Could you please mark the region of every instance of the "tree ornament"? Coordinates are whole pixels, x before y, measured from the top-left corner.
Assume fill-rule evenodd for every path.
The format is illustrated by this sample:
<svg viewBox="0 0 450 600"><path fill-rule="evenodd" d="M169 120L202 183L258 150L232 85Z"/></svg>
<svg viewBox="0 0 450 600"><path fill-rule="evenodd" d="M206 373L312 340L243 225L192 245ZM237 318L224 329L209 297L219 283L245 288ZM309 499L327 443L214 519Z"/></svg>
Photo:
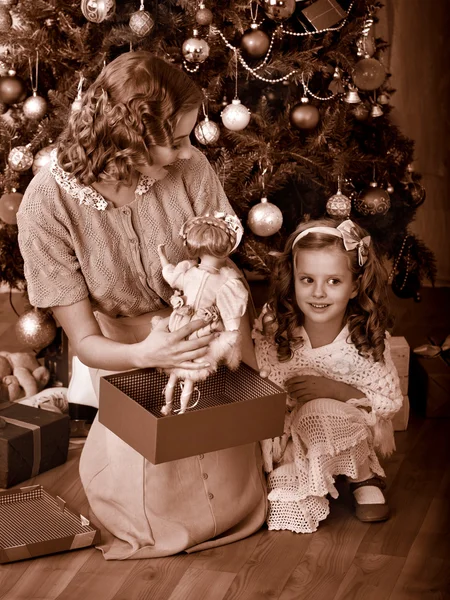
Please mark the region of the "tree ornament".
<svg viewBox="0 0 450 600"><path fill-rule="evenodd" d="M377 102L382 105L386 105L389 104L389 96L385 93L381 93L377 98Z"/></svg>
<svg viewBox="0 0 450 600"><path fill-rule="evenodd" d="M326 204L326 210L328 215L336 217L349 217L351 210L351 200L347 196L343 195L339 187L337 194L335 194L329 198Z"/></svg>
<svg viewBox="0 0 450 600"><path fill-rule="evenodd" d="M283 21L291 17L294 12L295 12L296 4L295 0L262 0L262 6L266 16L272 20L279 22Z"/></svg>
<svg viewBox="0 0 450 600"><path fill-rule="evenodd" d="M108 19L114 14L116 6L115 5L115 0L81 0L81 10L84 17L89 21L95 23L100 23Z"/></svg>
<svg viewBox="0 0 450 600"><path fill-rule="evenodd" d="M268 201L267 197L263 197L260 202L251 208L248 214L248 225L254 234L263 237L270 236L278 232L282 225L283 221L283 216L281 210L275 205Z"/></svg>
<svg viewBox="0 0 450 600"><path fill-rule="evenodd" d="M366 17L361 37L356 41L357 47L357 56L362 56L366 58L372 57L375 53L376 49L375 40L372 29L373 24L374 20L371 14Z"/></svg>
<svg viewBox="0 0 450 600"><path fill-rule="evenodd" d="M240 42L240 47L247 57L255 59L264 57L268 52L270 45L270 38L266 33L259 29L256 23L252 23L251 28L245 31Z"/></svg>
<svg viewBox="0 0 450 600"><path fill-rule="evenodd" d="M145 10L144 1L145 0L141 0L139 10L133 13L130 18L129 22L129 26L132 31L138 36L143 37L149 34L153 28L155 23L153 18L149 12Z"/></svg>
<svg viewBox="0 0 450 600"><path fill-rule="evenodd" d="M361 215L368 216L383 215L387 213L391 205L389 193L381 188L378 187L377 183L373 181L368 189L362 192L362 194L354 200L355 208Z"/></svg>
<svg viewBox="0 0 450 600"><path fill-rule="evenodd" d="M40 350L46 347L55 339L57 331L56 323L53 317L49 312L45 312L37 308L33 308L20 316L15 326L15 333L20 344L27 348L35 350Z"/></svg>
<svg viewBox="0 0 450 600"><path fill-rule="evenodd" d="M355 118L359 121L364 121L368 119L370 112L369 105L368 107L366 103L361 103L357 105L356 105L352 112Z"/></svg>
<svg viewBox="0 0 450 600"><path fill-rule="evenodd" d="M11 67L10 66L6 61L2 60L0 60L0 77L2 77L8 75L8 73Z"/></svg>
<svg viewBox="0 0 450 600"><path fill-rule="evenodd" d="M82 107L83 100L82 97L82 91L84 80L85 79L82 73L81 72L80 76L77 89L77 93L76 97L71 106L71 112L79 111Z"/></svg>
<svg viewBox="0 0 450 600"><path fill-rule="evenodd" d="M26 171L32 166L33 160L33 155L28 145L26 146L19 146L12 148L8 156L8 163L10 167L13 171L22 172Z"/></svg>
<svg viewBox="0 0 450 600"><path fill-rule="evenodd" d="M382 108L377 104L374 104L371 109L370 114L373 118L376 118L384 115Z"/></svg>
<svg viewBox="0 0 450 600"><path fill-rule="evenodd" d="M198 24L202 26L210 25L213 20L213 14L211 10L205 7L205 3L201 2L198 7L198 9L195 15L195 19Z"/></svg>
<svg viewBox="0 0 450 600"><path fill-rule="evenodd" d="M47 111L48 105L46 100L42 97L37 95L34 91L33 95L25 100L22 108L25 115L28 119L34 120L38 120L42 119L45 115Z"/></svg>
<svg viewBox="0 0 450 600"><path fill-rule="evenodd" d="M306 8L301 11L304 16L309 22L315 31L321 31L332 27L347 16L346 13L336 0L316 0Z"/></svg>
<svg viewBox="0 0 450 600"><path fill-rule="evenodd" d="M7 76L0 77L0 101L6 104L14 104L22 102L26 97L26 87L24 81L19 77L15 75L15 72L12 68Z"/></svg>
<svg viewBox="0 0 450 600"><path fill-rule="evenodd" d="M250 110L241 103L240 99L234 98L231 103L226 106L221 113L221 118L224 126L231 131L239 131L245 129L250 121L251 115Z"/></svg>
<svg viewBox="0 0 450 600"><path fill-rule="evenodd" d="M203 120L197 124L194 130L194 134L196 138L201 144L206 145L215 144L213 143L217 142L220 136L220 129L218 125L213 121L209 120L208 116L205 116L204 120Z"/></svg>
<svg viewBox="0 0 450 600"><path fill-rule="evenodd" d="M386 77L386 72L384 66L377 60L373 58L364 58L357 62L353 70L352 76L354 84L361 90L370 91L379 88L383 83Z"/></svg>
<svg viewBox="0 0 450 600"><path fill-rule="evenodd" d="M405 189L409 191L410 195L410 199L409 204L415 207L422 205L425 201L426 197L426 191L424 187L417 182L411 181L405 185Z"/></svg>
<svg viewBox="0 0 450 600"><path fill-rule="evenodd" d="M22 199L24 194L17 192L15 188L12 188L11 192L7 192L3 194L0 198L0 219L5 223L9 225L17 225L17 212Z"/></svg>
<svg viewBox="0 0 450 600"><path fill-rule="evenodd" d="M205 40L198 37L198 30L194 29L193 32L193 36L185 41L182 46L182 53L186 61L194 63L202 63L209 57L210 48L208 44Z"/></svg>
<svg viewBox="0 0 450 600"><path fill-rule="evenodd" d="M34 157L32 167L32 171L34 175L43 167L49 163L51 158L51 153L56 146L56 144L52 144L45 147L38 151Z"/></svg>
<svg viewBox="0 0 450 600"><path fill-rule="evenodd" d="M386 189L386 191L390 194L392 194L394 191L394 187L389 183L388 182Z"/></svg>
<svg viewBox="0 0 450 600"><path fill-rule="evenodd" d="M319 122L320 118L319 110L314 106L309 104L309 99L305 96L301 98L301 102L293 107L290 112L290 121L293 126L299 129L310 130L315 128Z"/></svg>
<svg viewBox="0 0 450 600"><path fill-rule="evenodd" d="M344 96L344 101L349 104L357 104L361 102L361 99L356 88L351 84L349 84L348 89L348 91L345 97Z"/></svg>
<svg viewBox="0 0 450 600"><path fill-rule="evenodd" d="M7 32L11 29L13 22L11 15L8 9L0 6L0 32L6 33Z"/></svg>

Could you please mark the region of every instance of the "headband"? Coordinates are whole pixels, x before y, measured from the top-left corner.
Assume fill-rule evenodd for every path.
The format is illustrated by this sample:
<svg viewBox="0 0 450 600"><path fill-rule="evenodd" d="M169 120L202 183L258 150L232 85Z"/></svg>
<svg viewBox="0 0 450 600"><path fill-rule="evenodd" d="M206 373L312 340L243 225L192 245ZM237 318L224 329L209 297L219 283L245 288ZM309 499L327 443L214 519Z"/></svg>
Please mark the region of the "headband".
<svg viewBox="0 0 450 600"><path fill-rule="evenodd" d="M184 223L181 229L180 234L186 244L187 233L186 228L187 225L191 226L195 224L202 224L202 223L214 225L214 223L210 221L211 217L212 217L221 221L225 224L229 231L233 233L236 239L233 247L231 251L232 252L238 247L242 239L244 231L243 227L238 217L234 215L216 211L212 215L208 214L196 217Z"/></svg>
<svg viewBox="0 0 450 600"><path fill-rule="evenodd" d="M297 235L292 245L292 250L299 240L312 232L315 233L323 233L341 238L343 242L346 251L357 249L359 266L363 266L368 258L368 251L371 241L371 237L367 236L360 238L356 230L355 224L349 219L341 223L337 228L325 226L311 227L304 230Z"/></svg>

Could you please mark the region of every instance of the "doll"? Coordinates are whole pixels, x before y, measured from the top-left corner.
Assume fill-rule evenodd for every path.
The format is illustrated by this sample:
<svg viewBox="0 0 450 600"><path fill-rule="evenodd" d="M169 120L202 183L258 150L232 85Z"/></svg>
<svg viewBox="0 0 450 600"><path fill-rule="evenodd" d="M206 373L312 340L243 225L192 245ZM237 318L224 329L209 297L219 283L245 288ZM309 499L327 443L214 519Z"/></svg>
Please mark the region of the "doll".
<svg viewBox="0 0 450 600"><path fill-rule="evenodd" d="M237 369L241 359L241 335L239 329L242 318L247 308L248 292L238 273L235 269L226 266L227 258L238 246L243 234L242 225L236 216L216 212L213 216L207 215L192 218L185 223L180 232L191 260L185 260L175 265L170 264L165 253L164 244L158 245L158 252L162 266L162 274L164 278L175 291L170 301L173 308L168 325L170 331L176 330L195 319L203 319L206 323L204 327L193 333L191 337L202 337L216 331L217 337L210 343L207 355L201 358L201 362L209 363L209 367L196 370L190 370L178 368L166 371L170 378L164 390L165 404L160 411L165 415L171 414L175 387L179 379L183 379L179 413L183 413L196 405L188 406L196 381L203 380L216 370L220 363L224 363L231 369Z"/></svg>

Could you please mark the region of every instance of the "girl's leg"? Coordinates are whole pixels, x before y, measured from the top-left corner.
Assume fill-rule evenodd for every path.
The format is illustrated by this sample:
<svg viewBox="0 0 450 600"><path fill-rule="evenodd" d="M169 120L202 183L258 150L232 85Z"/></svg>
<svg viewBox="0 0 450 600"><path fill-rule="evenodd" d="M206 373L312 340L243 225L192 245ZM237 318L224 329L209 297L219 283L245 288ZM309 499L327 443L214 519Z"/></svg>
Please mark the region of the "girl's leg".
<svg viewBox="0 0 450 600"><path fill-rule="evenodd" d="M389 509L382 491L385 486L384 479L377 476L371 471L368 460L361 465L356 478L349 478L351 488L355 502L355 511L357 518L364 522L373 522L386 520L389 516Z"/></svg>
<svg viewBox="0 0 450 600"><path fill-rule="evenodd" d="M172 410L174 391L178 379L176 375L171 374L164 390L165 401L165 405L161 409L161 413L165 415L171 414Z"/></svg>

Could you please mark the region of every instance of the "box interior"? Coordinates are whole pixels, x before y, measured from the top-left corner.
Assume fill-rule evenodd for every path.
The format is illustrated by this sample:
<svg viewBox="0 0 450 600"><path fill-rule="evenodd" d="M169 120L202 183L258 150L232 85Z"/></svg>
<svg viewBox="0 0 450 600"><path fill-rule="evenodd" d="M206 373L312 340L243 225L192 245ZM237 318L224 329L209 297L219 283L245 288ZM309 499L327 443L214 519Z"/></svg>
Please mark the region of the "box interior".
<svg viewBox="0 0 450 600"><path fill-rule="evenodd" d="M225 404L245 401L274 394L279 394L282 390L269 381L260 377L258 373L243 363L242 363L236 371L231 371L225 366L221 366L204 381L197 382L195 386L198 390L193 392L190 404L191 405L199 398L198 404L190 412ZM164 391L168 378L166 374L152 369L145 369L105 377L111 384L158 418L164 418L160 411L164 403ZM182 379L176 387L174 398L174 410L179 407Z"/></svg>

